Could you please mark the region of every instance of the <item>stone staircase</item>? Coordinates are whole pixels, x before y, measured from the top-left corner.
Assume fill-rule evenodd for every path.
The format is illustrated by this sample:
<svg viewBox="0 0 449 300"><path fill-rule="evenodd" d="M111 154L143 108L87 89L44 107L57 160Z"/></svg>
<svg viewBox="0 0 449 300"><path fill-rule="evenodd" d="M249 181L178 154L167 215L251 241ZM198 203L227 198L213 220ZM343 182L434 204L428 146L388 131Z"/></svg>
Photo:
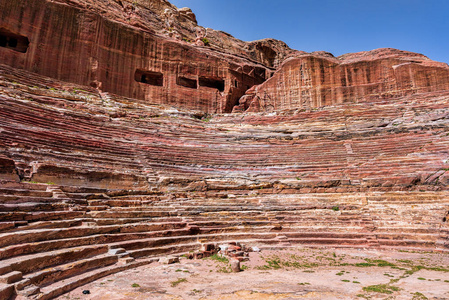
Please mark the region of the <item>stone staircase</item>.
<svg viewBox="0 0 449 300"><path fill-rule="evenodd" d="M200 249L204 243L239 242L264 249L296 247L349 247L447 251L449 247L449 188L449 161L448 92L430 93L366 103L352 103L299 112L287 111L272 114L218 115L209 120L199 120L190 112L137 102L110 94L106 106L97 91L89 89L74 94L66 91L70 88L82 88L52 81L20 70L5 69L0 65L0 233L0 300L15 296L33 299L51 299L76 287L110 274L150 263L167 254L179 255Z"/></svg>
<svg viewBox="0 0 449 300"><path fill-rule="evenodd" d="M3 186L0 190L4 208L11 207L10 211L2 211L0 221L0 295L16 295L36 299L50 299L86 283L116 272L150 263L162 256L199 250L204 243L221 243L236 241L263 249L286 248L299 246L328 247L388 248L439 251L449 251L448 230L441 220L448 210L447 200L449 195L448 191L406 192L368 192L361 195L349 193L258 193L253 190L241 190L233 194L223 191L171 193L124 191L120 192L89 188L26 183L3 182Z"/></svg>

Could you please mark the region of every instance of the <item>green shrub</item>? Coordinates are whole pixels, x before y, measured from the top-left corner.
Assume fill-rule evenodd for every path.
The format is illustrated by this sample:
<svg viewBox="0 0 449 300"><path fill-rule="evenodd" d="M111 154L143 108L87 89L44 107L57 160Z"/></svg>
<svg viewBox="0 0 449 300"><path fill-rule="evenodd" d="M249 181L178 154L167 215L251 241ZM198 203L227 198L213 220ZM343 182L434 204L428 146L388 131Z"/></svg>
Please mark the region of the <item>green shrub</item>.
<svg viewBox="0 0 449 300"><path fill-rule="evenodd" d="M183 282L187 282L187 279L185 278L178 278L178 280L171 282L171 286L174 287L178 285Z"/></svg>
<svg viewBox="0 0 449 300"><path fill-rule="evenodd" d="M419 292L417 292L413 294L413 296L412 300L427 300L428 298L423 294Z"/></svg>
<svg viewBox="0 0 449 300"><path fill-rule="evenodd" d="M375 266L374 264L370 263L356 263L355 266L358 267L370 267Z"/></svg>
<svg viewBox="0 0 449 300"><path fill-rule="evenodd" d="M373 260L367 259L366 261L370 263L378 264L376 265L379 267L385 267L390 266L388 267L392 267L396 266L394 264L384 260Z"/></svg>
<svg viewBox="0 0 449 300"><path fill-rule="evenodd" d="M398 287L392 286L385 284L378 284L380 285L375 285L364 287L363 288L364 291L369 292L375 292L380 293L391 294L395 291L399 291L400 290Z"/></svg>
<svg viewBox="0 0 449 300"><path fill-rule="evenodd" d="M210 45L210 41L206 38L204 37L202 40L205 46L209 46Z"/></svg>
<svg viewBox="0 0 449 300"><path fill-rule="evenodd" d="M225 256L220 256L217 254L213 254L213 255L205 259L208 259L213 260L223 263L229 263L229 262L228 258L224 257Z"/></svg>

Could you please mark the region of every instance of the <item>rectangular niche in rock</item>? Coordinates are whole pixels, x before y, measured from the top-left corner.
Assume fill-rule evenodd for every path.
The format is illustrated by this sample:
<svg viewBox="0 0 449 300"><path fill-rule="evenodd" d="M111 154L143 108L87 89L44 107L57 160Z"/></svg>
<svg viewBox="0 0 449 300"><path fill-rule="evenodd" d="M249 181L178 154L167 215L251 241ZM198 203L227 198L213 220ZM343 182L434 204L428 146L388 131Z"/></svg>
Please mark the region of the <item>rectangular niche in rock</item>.
<svg viewBox="0 0 449 300"><path fill-rule="evenodd" d="M217 89L221 92L223 92L225 87L225 81L222 79L214 79L202 77L200 78L199 79L199 85L205 87L213 88Z"/></svg>
<svg viewBox="0 0 449 300"><path fill-rule="evenodd" d="M26 53L30 42L29 41L27 37L16 34L4 28L0 28L0 47L2 47L10 49L18 52L25 53Z"/></svg>
<svg viewBox="0 0 449 300"><path fill-rule="evenodd" d="M197 80L179 76L178 78L177 76L177 85L183 86L188 88L197 89L198 85Z"/></svg>
<svg viewBox="0 0 449 300"><path fill-rule="evenodd" d="M135 73L135 81L155 86L163 86L163 74L159 72L148 71L146 70L137 69Z"/></svg>

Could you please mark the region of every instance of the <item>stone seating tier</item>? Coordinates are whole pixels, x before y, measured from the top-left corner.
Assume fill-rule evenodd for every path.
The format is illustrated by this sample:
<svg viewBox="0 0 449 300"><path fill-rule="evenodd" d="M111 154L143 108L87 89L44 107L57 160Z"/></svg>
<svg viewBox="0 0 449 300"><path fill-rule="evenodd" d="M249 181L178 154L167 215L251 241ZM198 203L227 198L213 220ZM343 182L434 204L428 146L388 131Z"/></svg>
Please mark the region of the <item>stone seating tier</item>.
<svg viewBox="0 0 449 300"><path fill-rule="evenodd" d="M215 115L207 119L195 112L144 103L109 94L106 102L97 91L0 66L0 293L0 300L15 295L31 299L51 299L76 287L110 274L150 263L167 254L180 255L200 249L203 244L237 242L263 249L279 249L299 246L316 247L338 247L438 251L448 251L449 175L448 92L435 92L362 103L350 103L307 110L287 110L271 114Z"/></svg>

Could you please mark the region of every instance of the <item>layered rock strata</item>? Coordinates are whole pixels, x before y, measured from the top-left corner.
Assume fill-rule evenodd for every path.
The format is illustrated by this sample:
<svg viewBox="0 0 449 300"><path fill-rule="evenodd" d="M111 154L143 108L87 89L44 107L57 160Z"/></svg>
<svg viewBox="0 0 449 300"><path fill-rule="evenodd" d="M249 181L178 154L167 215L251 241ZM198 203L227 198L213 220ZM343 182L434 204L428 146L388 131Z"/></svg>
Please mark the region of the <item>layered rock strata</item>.
<svg viewBox="0 0 449 300"><path fill-rule="evenodd" d="M108 92L153 103L161 103L208 112L230 112L247 89L264 81L280 61L292 51L282 42L271 40L246 43L221 32L208 30L199 45L193 44L198 27L194 14L189 9L179 9L164 0L140 1L49 1L45 0L17 1L1 0L0 5L0 49L1 63L60 80L93 87L103 92Z"/></svg>
<svg viewBox="0 0 449 300"><path fill-rule="evenodd" d="M249 112L300 109L308 109L337 104L352 102L356 103L375 101L379 99L388 99L425 92L442 91L449 89L449 65L442 63L434 62L423 55L394 49L378 49L372 51L348 54L336 57L329 53L319 52L301 55L287 59L271 78L262 84L251 89L239 101L239 105L234 108L234 112L245 111Z"/></svg>
<svg viewBox="0 0 449 300"><path fill-rule="evenodd" d="M379 97L388 98L423 92L445 90L449 88L449 66L434 62L422 55L393 49L384 49L345 55L336 58L325 52L308 53L292 50L283 42L271 39L249 42L243 42L225 33L198 26L195 15L188 8L178 9L165 0L139 1L90 1L86 0L58 1L37 0L27 1L13 1L1 0L2 13L0 23L0 52L2 63L60 80L93 87L99 90L156 104L165 104L212 113L247 111L266 111L290 109L307 109L347 102L366 102Z"/></svg>
<svg viewBox="0 0 449 300"><path fill-rule="evenodd" d="M449 94L447 66L417 54L390 49L346 55L336 58L326 52L308 53L290 50L284 43L270 39L245 43L225 33L199 27L194 14L188 9L178 9L163 0L114 1L102 0L0 1L0 157L0 298L50 299L109 274L151 263L168 254L179 255L208 248L210 244L242 243L262 249L293 247L297 245L449 251ZM274 111L269 113L207 114L211 112Z"/></svg>
<svg viewBox="0 0 449 300"><path fill-rule="evenodd" d="M208 116L197 112L176 109L166 106L146 104L89 89L3 66L0 73L0 156L2 163L0 197L0 295L5 298L15 294L32 299L50 299L74 288L112 273L150 263L167 254L180 254L201 249L203 244L237 242L261 248L284 248L298 245L319 246L408 249L446 252L449 248L448 211L449 127L448 92L434 92L377 101L374 105L351 103L314 110L271 114L225 115Z"/></svg>

